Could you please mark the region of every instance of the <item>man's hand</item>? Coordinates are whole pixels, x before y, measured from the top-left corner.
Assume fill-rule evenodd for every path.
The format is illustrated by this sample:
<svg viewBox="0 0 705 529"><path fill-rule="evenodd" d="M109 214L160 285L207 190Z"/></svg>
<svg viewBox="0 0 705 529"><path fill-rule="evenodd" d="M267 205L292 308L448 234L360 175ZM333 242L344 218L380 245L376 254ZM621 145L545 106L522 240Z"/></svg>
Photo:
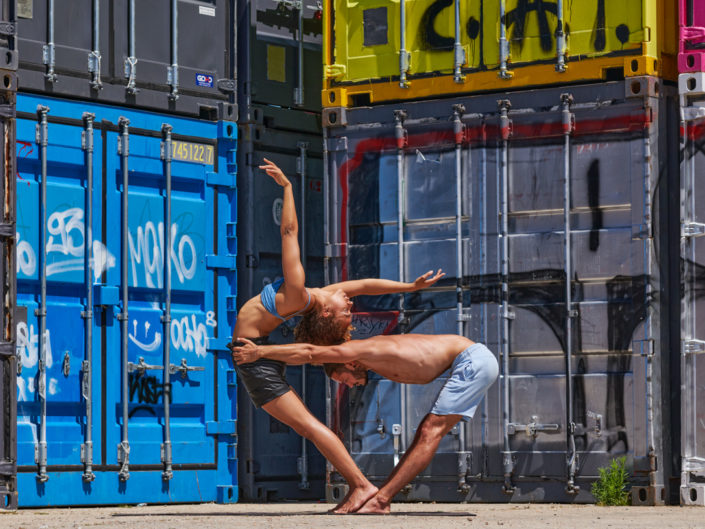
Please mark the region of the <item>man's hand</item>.
<svg viewBox="0 0 705 529"><path fill-rule="evenodd" d="M414 290L419 290L431 286L445 276L445 273L442 272L442 269L438 269L438 270L434 276L432 272L434 271L430 270L416 279L414 282L413 287Z"/></svg>
<svg viewBox="0 0 705 529"><path fill-rule="evenodd" d="M241 364L253 362L259 359L261 356L259 352L259 347L251 341L246 338L237 338L235 342L228 344L228 346L232 353L233 362L237 364Z"/></svg>
<svg viewBox="0 0 705 529"><path fill-rule="evenodd" d="M263 157L265 164L258 167L262 169L271 177L276 181L276 183L283 187L291 186L291 183L278 166L274 163Z"/></svg>

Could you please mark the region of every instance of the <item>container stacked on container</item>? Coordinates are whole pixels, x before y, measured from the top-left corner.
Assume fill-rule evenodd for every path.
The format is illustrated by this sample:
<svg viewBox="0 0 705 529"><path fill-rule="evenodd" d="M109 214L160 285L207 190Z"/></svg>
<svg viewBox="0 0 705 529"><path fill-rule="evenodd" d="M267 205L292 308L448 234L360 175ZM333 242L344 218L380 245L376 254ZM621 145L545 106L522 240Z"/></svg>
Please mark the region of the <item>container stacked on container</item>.
<svg viewBox="0 0 705 529"><path fill-rule="evenodd" d="M16 473L17 460L16 443L16 383L17 363L15 353L16 256L15 223L16 219L15 196L15 174L16 168L14 147L15 139L15 100L17 57L16 24L14 2L2 1L0 5L0 54L3 58L3 63L0 67L0 135L3 144L0 155L3 176L0 188L0 263L0 297L2 304L0 325L0 509L16 509L18 499Z"/></svg>
<svg viewBox="0 0 705 529"><path fill-rule="evenodd" d="M239 231L238 284L241 304L257 294L264 286L282 276L280 222L282 191L259 167L265 157L277 163L292 182L298 215L302 262L305 268L307 286L323 286L322 189L322 158L320 102L322 72L321 55L321 7L314 1L279 2L272 0L243 1L239 2L238 19L238 91L240 115L239 180ZM312 444L262 410L255 409L245 391L241 389L239 397L239 417L238 430L240 466L239 474L242 497L249 500L320 499L325 493L325 460ZM303 366L293 366L287 369L287 379L313 412L323 421L325 417L325 378L320 369ZM270 339L280 342L292 342L294 321L288 321L274 332Z"/></svg>
<svg viewBox="0 0 705 529"><path fill-rule="evenodd" d="M704 389L700 380L705 372L705 330L702 319L703 301L700 293L705 263L702 237L705 233L705 210L703 206L704 192L701 175L703 166L702 144L705 133L705 63L702 59L705 52L705 2L698 0L680 0L680 22L679 87L681 111L680 135L681 141L681 196L680 211L681 233L680 244L682 296L681 321L682 384L681 401L682 416L681 437L682 466L681 471L681 500L682 504L705 505L705 428Z"/></svg>
<svg viewBox="0 0 705 529"><path fill-rule="evenodd" d="M590 484L612 459L625 455L633 480L633 503L655 505L678 499L672 480L679 475L678 408L671 409L671 393L679 389L679 338L678 260L672 256L677 235L677 146L678 102L675 88L677 47L676 11L664 1L604 2L497 1L472 4L403 0L399 3L328 3L324 51L325 241L331 259L325 278L334 281L372 276L409 281L430 269L443 268L448 277L432 289L415 294L357 301L357 338L380 333L457 333L486 344L498 357L501 373L471 423L461 423L443 440L431 465L396 497L401 500L590 502ZM331 386L335 396L329 417L362 470L373 480L383 481L408 445L445 377L427 386L404 386L374 376L363 390ZM328 498L336 501L346 492L338 474L328 475Z"/></svg>
<svg viewBox="0 0 705 529"><path fill-rule="evenodd" d="M21 40L20 91L17 103L17 199L17 473L20 506L206 501L237 502L236 379L227 348L235 315L237 126L234 99L234 2L150 2L94 0L58 6L53 2L17 2Z"/></svg>

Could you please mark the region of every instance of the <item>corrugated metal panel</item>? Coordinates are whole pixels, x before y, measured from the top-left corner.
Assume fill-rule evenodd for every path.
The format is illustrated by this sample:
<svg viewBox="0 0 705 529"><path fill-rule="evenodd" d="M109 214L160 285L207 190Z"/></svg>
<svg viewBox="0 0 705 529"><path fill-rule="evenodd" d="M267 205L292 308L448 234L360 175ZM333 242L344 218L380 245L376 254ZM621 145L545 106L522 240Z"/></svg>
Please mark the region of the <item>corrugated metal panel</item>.
<svg viewBox="0 0 705 529"><path fill-rule="evenodd" d="M322 62L321 53L322 31L322 14L320 2L309 0L298 0L291 2L281 2L274 0L257 0L253 1L239 0L240 20L238 43L240 97L248 101L239 103L243 107L250 103L255 103L315 111L321 111L320 95L322 86Z"/></svg>
<svg viewBox="0 0 705 529"><path fill-rule="evenodd" d="M688 505L705 505L705 423L705 388L701 382L705 370L705 323L701 314L705 308L702 293L703 273L705 269L705 256L703 242L705 231L705 213L702 206L705 195L701 176L705 159L701 147L705 131L705 113L701 105L705 95L702 84L702 74L698 74L700 85L692 91L682 92L681 155L681 224L680 255L682 266L681 288L683 293L681 310L682 320L681 344L682 364L682 390L681 394L682 412L682 450L681 503Z"/></svg>
<svg viewBox="0 0 705 529"><path fill-rule="evenodd" d="M18 225L18 353L21 363L18 386L18 477L21 505L68 505L185 501L237 501L235 421L235 376L226 346L234 319L236 125L231 122L215 123L22 94L18 102ZM169 248L169 268L164 265L165 248Z"/></svg>
<svg viewBox="0 0 705 529"><path fill-rule="evenodd" d="M703 50L705 46L705 4L700 0L679 0L679 27L680 31L678 63L678 68L680 73L684 73L705 70L705 64L703 61Z"/></svg>
<svg viewBox="0 0 705 529"><path fill-rule="evenodd" d="M18 5L19 31L22 50L20 64L22 89L54 95L147 108L160 111L186 113L208 119L237 119L236 110L228 104L235 102L235 0L194 1L186 0L115 0L78 0L71 2L32 2L20 0Z"/></svg>
<svg viewBox="0 0 705 529"><path fill-rule="evenodd" d="M324 106L361 106L402 99L417 99L472 92L502 90L520 87L558 85L594 80L598 81L653 74L675 80L677 47L676 12L670 2L659 0L631 0L627 2L610 3L603 0L572 2L566 0L530 2L515 0L475 3L423 0L388 2L350 2L342 1L330 2L325 15L331 19L324 36L325 66Z"/></svg>
<svg viewBox="0 0 705 529"><path fill-rule="evenodd" d="M658 79L645 77L628 81L361 109L333 109L323 112L328 128L326 178L330 191L331 280L369 276L405 280L441 266L450 276L439 287L405 297L389 296L355 305L365 313L359 335L384 332L461 333L486 344L499 358L502 373L473 421L454 430L443 442L432 464L399 498L409 500L486 501L593 501L588 489L599 468L621 454L627 456L639 502L643 491L645 503L663 503L671 472L670 420L662 405L671 383L668 366L678 360L669 343L668 253L669 183L661 174L676 174L672 129L677 119L676 98ZM371 479L383 480L394 465L395 432L400 452L406 449L442 380L428 386L403 386L377 379L361 390L338 389L335 419L356 462ZM340 482L333 476L328 496L334 496ZM456 212L456 195L460 194L462 208ZM458 250L462 269L455 264Z"/></svg>
<svg viewBox="0 0 705 529"><path fill-rule="evenodd" d="M16 191L15 182L16 162L14 149L15 139L15 93L2 90L0 108L0 136L3 140L3 147L0 153L0 158L3 176L0 188L0 291L2 302L2 313L0 317L0 509L17 509L17 480L16 411L17 407L16 388L17 362L15 351L15 338L16 279L15 230L16 213L15 198ZM4 71L2 75L11 75Z"/></svg>
<svg viewBox="0 0 705 529"><path fill-rule="evenodd" d="M324 252L321 227L323 223L322 148L319 115L258 105L250 109L254 119L252 123L242 125L240 149L239 198L239 290L242 303L254 296L267 284L282 276L281 239L279 228L282 201L281 188L257 167L265 157L277 163L292 182L299 222L301 254L306 274L306 284L313 286L323 285ZM262 410L255 409L244 389L239 396L239 430L240 484L243 498L251 500L319 499L325 495L325 460L312 444ZM325 376L320 368L313 366L288 366L287 379L316 417L325 422ZM276 343L290 343L293 339L293 329L298 320L290 320L279 327L270 337Z"/></svg>

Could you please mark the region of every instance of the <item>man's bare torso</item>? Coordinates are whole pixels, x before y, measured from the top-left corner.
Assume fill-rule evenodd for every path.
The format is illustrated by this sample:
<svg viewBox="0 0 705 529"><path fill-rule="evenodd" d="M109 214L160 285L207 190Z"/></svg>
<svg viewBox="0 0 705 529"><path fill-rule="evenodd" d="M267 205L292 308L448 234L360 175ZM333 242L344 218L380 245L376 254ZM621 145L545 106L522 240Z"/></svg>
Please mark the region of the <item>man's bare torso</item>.
<svg viewBox="0 0 705 529"><path fill-rule="evenodd" d="M361 353L358 361L367 368L393 381L412 384L426 384L435 379L448 369L459 354L475 342L457 335L434 335L408 334L406 335L386 335L365 340L365 344L370 348Z"/></svg>

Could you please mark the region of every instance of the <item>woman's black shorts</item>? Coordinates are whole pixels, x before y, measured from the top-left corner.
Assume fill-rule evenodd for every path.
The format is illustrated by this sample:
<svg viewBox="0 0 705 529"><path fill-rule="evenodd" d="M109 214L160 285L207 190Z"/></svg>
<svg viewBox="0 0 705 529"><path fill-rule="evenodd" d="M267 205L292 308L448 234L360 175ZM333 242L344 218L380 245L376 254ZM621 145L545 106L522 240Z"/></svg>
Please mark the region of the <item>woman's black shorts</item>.
<svg viewBox="0 0 705 529"><path fill-rule="evenodd" d="M236 366L240 381L244 386L256 407L259 408L265 404L285 394L291 389L285 378L286 368L286 364L278 361L266 359L261 359L254 362L237 365ZM258 345L264 345L271 344L267 336L263 337L253 338L249 339Z"/></svg>

